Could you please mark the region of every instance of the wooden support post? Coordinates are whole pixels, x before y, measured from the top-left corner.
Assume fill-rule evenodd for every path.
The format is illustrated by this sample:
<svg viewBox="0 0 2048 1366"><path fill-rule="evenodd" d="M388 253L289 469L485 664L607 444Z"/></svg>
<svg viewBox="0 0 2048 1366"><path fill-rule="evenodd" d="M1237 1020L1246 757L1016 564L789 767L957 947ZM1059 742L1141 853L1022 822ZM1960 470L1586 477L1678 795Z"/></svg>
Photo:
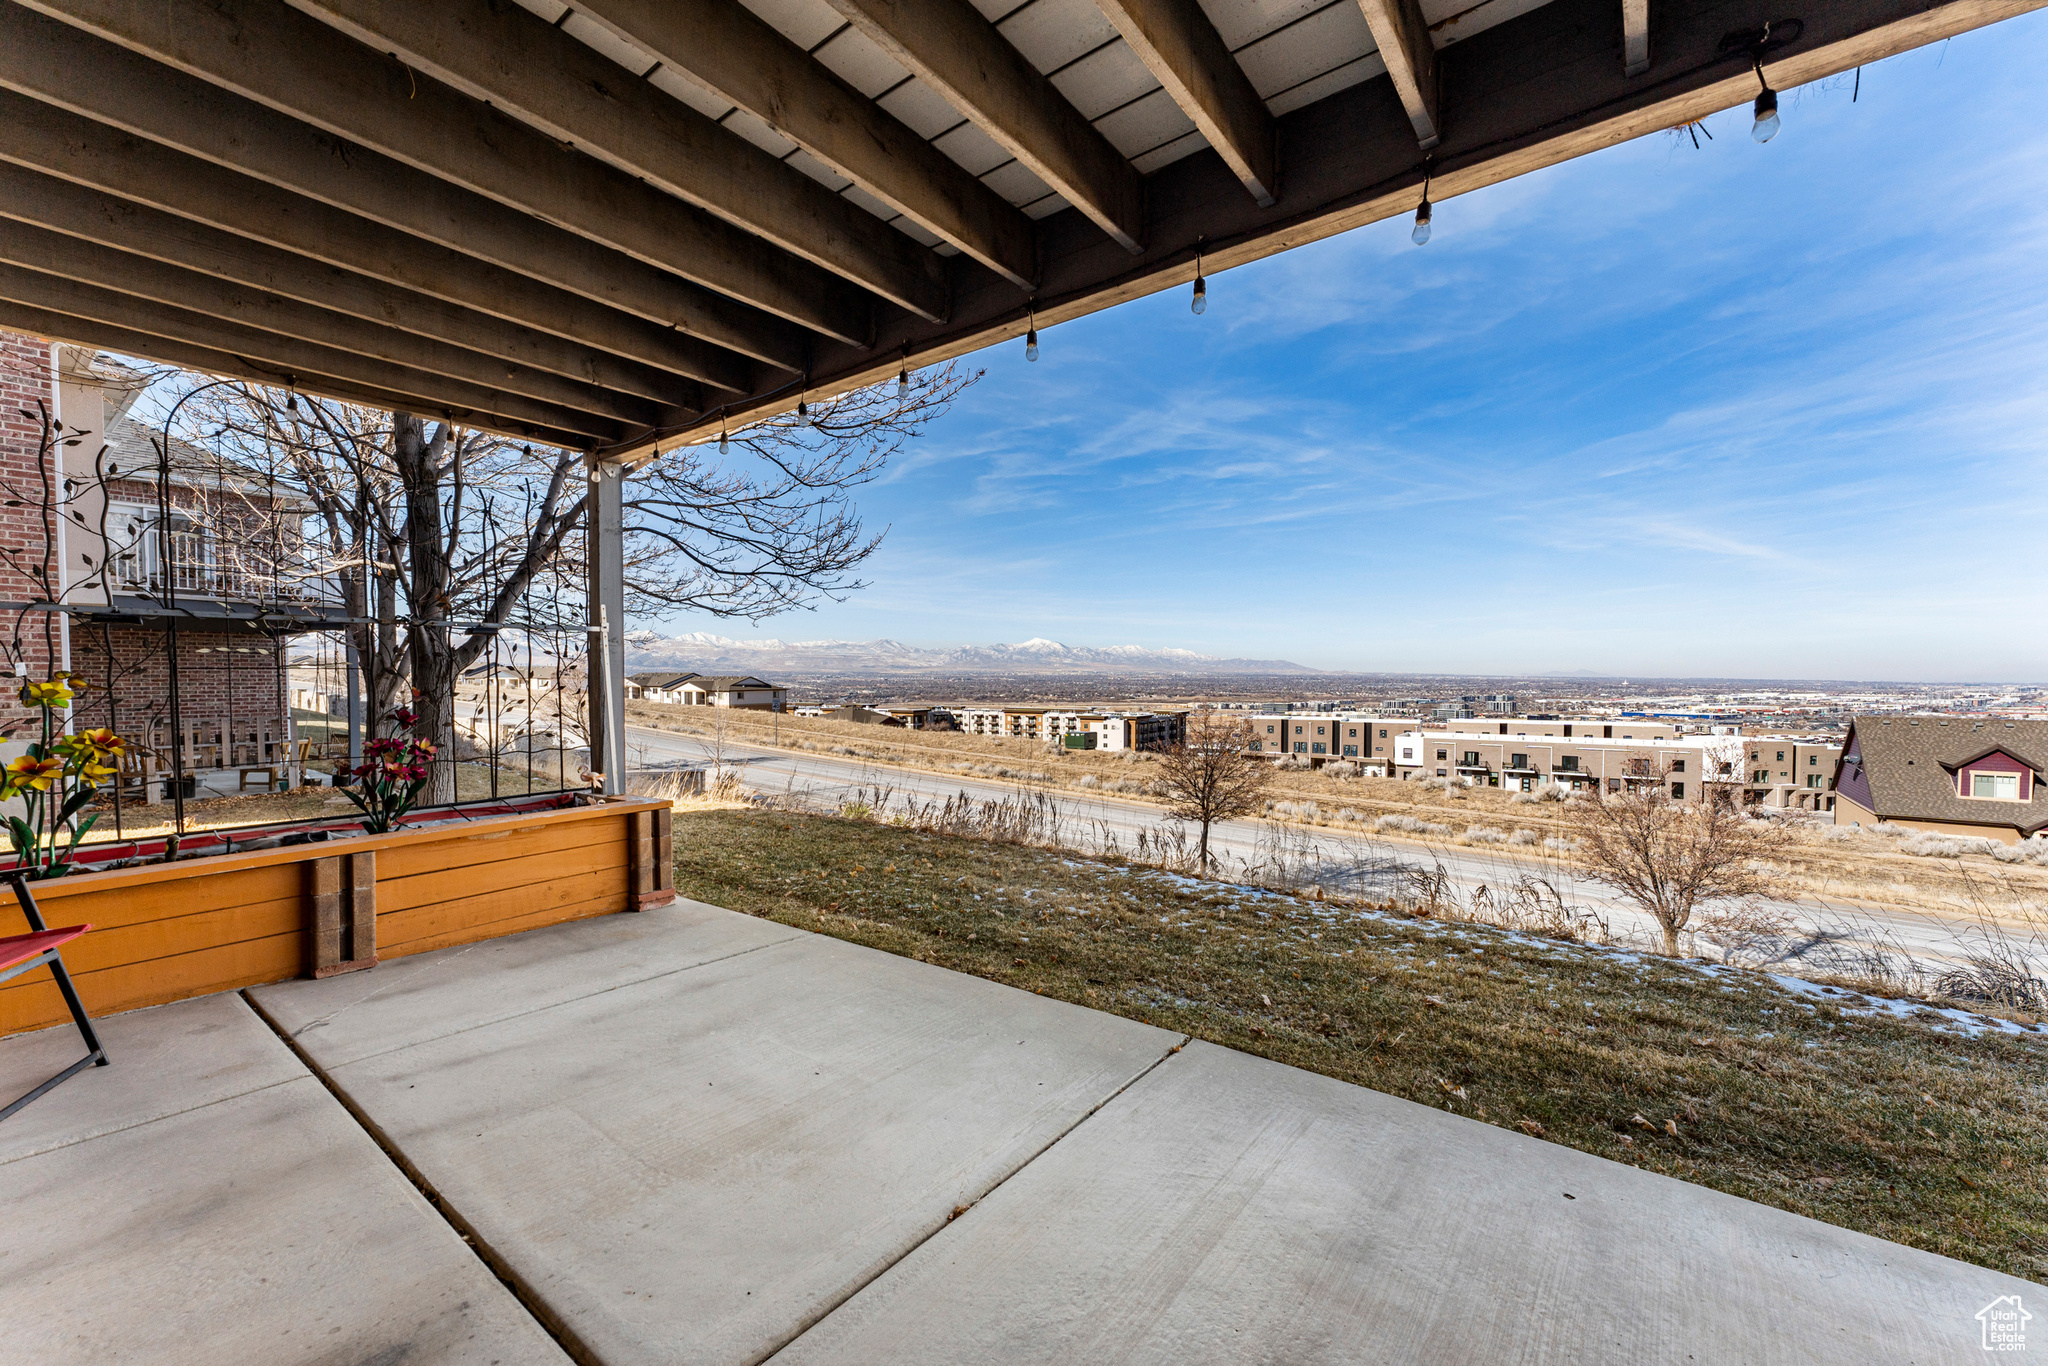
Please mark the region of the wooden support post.
<svg viewBox="0 0 2048 1366"><path fill-rule="evenodd" d="M309 884L311 962L309 976L324 978L377 965L376 940L375 851L367 851L314 860L306 865Z"/></svg>
<svg viewBox="0 0 2048 1366"><path fill-rule="evenodd" d="M628 813L629 910L639 911L672 903L676 897L673 888L672 807L662 807Z"/></svg>

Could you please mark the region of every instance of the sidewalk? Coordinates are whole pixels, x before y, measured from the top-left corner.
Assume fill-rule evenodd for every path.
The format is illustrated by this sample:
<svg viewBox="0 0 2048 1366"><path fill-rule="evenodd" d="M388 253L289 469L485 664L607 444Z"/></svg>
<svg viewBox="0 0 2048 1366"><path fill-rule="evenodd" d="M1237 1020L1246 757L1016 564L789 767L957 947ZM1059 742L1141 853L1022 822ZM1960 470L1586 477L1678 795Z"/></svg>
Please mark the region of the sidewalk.
<svg viewBox="0 0 2048 1366"><path fill-rule="evenodd" d="M680 903L246 993L304 1062L237 996L117 1016L104 1030L114 1067L90 1070L0 1127L0 1184L10 1216L0 1298L14 1347L36 1361L398 1361L793 1362L1927 1362L1979 1360L1977 1310L2038 1286L1788 1214L1103 1014L708 906ZM0 1042L0 1088L24 1086L74 1044L57 1031Z"/></svg>

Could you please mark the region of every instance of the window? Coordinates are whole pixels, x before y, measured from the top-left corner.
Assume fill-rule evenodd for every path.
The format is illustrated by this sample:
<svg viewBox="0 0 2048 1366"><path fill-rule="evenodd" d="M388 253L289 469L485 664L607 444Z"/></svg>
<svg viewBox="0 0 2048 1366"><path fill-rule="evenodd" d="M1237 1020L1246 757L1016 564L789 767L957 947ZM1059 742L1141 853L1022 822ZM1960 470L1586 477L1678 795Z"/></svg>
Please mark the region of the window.
<svg viewBox="0 0 2048 1366"><path fill-rule="evenodd" d="M1382 727L1379 732L1379 738L1384 739L1388 737L1388 730Z"/></svg>
<svg viewBox="0 0 2048 1366"><path fill-rule="evenodd" d="M1436 760L1443 761L1447 759L1448 750L1440 748L1436 752Z"/></svg>
<svg viewBox="0 0 2048 1366"><path fill-rule="evenodd" d="M1776 751L1776 760L1781 763L1785 761L1786 757L1786 751Z"/></svg>
<svg viewBox="0 0 2048 1366"><path fill-rule="evenodd" d="M1358 746L1354 745L1344 745L1342 753L1347 757L1355 757L1358 752Z"/></svg>
<svg viewBox="0 0 2048 1366"><path fill-rule="evenodd" d="M1681 759L1675 759L1671 765L1671 771L1675 773L1681 773L1685 771L1685 760Z"/></svg>
<svg viewBox="0 0 2048 1366"><path fill-rule="evenodd" d="M1253 752L1258 752L1262 750L1263 742L1255 739L1249 743L1249 750Z"/></svg>
<svg viewBox="0 0 2048 1366"><path fill-rule="evenodd" d="M1970 775L1971 786L1969 796L1977 798L2018 801L2019 797L2019 774L1975 772Z"/></svg>
<svg viewBox="0 0 2048 1366"><path fill-rule="evenodd" d="M1320 735L1325 734L1325 727L1322 725L1317 725L1315 734Z"/></svg>
<svg viewBox="0 0 2048 1366"><path fill-rule="evenodd" d="M1305 754L1308 750L1307 742L1296 742L1294 746L1294 751L1299 754Z"/></svg>
<svg viewBox="0 0 2048 1366"><path fill-rule="evenodd" d="M1761 769L1753 771L1752 778L1752 783L1759 785L1768 785L1770 777L1769 769Z"/></svg>
<svg viewBox="0 0 2048 1366"><path fill-rule="evenodd" d="M1316 754L1323 754L1327 753L1327 745L1323 742L1315 742L1312 746L1312 752Z"/></svg>
<svg viewBox="0 0 2048 1366"><path fill-rule="evenodd" d="M1579 767L1579 757L1574 755L1566 755L1561 757L1558 766L1561 770L1569 772L1577 771Z"/></svg>
<svg viewBox="0 0 2048 1366"><path fill-rule="evenodd" d="M1305 728L1301 725L1297 724L1294 728L1294 732L1297 736L1305 733Z"/></svg>
<svg viewBox="0 0 2048 1366"><path fill-rule="evenodd" d="M1266 733L1269 735L1274 734L1275 730L1274 726L1269 724L1266 728Z"/></svg>
<svg viewBox="0 0 2048 1366"><path fill-rule="evenodd" d="M1478 767L1480 762L1480 754L1475 751L1467 751L1462 754L1462 765L1469 767Z"/></svg>
<svg viewBox="0 0 2048 1366"><path fill-rule="evenodd" d="M1818 755L1809 755L1809 766L1817 766L1818 762Z"/></svg>
<svg viewBox="0 0 2048 1366"><path fill-rule="evenodd" d="M1808 775L1807 782L1807 786L1812 789L1820 789L1823 785L1823 780L1821 775L1816 774Z"/></svg>
<svg viewBox="0 0 2048 1366"><path fill-rule="evenodd" d="M1670 791L1671 797L1675 800L1682 800L1686 791L1683 783L1675 783L1671 785Z"/></svg>
<svg viewBox="0 0 2048 1366"><path fill-rule="evenodd" d="M1527 769L1529 766L1527 754L1517 753L1511 755L1511 767L1518 770Z"/></svg>
<svg viewBox="0 0 2048 1366"><path fill-rule="evenodd" d="M1438 768L1435 773L1435 776L1440 777L1448 776L1446 770L1442 768Z"/></svg>

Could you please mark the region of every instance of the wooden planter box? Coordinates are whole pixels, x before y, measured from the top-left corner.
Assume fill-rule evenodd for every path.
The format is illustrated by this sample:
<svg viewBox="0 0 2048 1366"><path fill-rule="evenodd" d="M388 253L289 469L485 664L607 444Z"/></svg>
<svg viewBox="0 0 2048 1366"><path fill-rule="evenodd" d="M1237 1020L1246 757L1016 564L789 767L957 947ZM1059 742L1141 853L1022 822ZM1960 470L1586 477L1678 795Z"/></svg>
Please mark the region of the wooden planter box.
<svg viewBox="0 0 2048 1366"><path fill-rule="evenodd" d="M95 930L65 949L64 956L88 1012L101 1015L300 976L324 976L373 966L377 961L505 935L560 922L672 902L669 802L611 798L588 806L430 825L398 832L78 875L34 884L35 898L52 928L89 922ZM48 972L33 972L0 986L0 1036L67 1022L70 1017ZM10 895L0 892L0 935L28 929Z"/></svg>

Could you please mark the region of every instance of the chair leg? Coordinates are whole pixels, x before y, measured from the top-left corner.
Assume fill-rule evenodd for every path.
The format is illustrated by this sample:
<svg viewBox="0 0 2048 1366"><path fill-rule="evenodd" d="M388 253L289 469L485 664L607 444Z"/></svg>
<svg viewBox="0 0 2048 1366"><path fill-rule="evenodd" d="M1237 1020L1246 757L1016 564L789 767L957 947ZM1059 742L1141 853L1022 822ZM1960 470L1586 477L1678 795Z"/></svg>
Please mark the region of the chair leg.
<svg viewBox="0 0 2048 1366"><path fill-rule="evenodd" d="M48 965L87 1048L88 1054L0 1110L1 1122L88 1066L107 1066L109 1062L61 957L53 952ZM14 890L32 930L39 933L48 929L29 889L27 877L18 871L9 871L3 876Z"/></svg>

